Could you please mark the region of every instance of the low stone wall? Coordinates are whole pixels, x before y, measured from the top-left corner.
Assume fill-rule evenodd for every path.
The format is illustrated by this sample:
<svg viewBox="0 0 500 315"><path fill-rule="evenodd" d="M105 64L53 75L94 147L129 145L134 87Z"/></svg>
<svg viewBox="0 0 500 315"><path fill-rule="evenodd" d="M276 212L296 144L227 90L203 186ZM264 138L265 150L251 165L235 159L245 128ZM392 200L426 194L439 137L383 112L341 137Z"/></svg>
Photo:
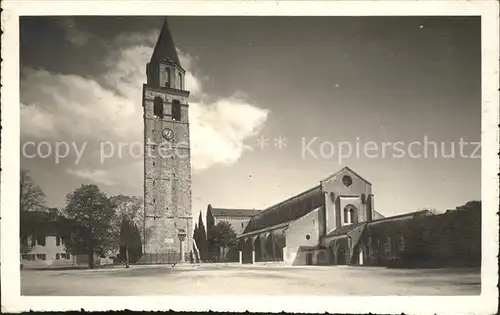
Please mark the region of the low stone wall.
<svg viewBox="0 0 500 315"><path fill-rule="evenodd" d="M480 266L481 260L481 209L461 211L452 211L445 214L423 217L397 222L386 222L367 227L363 242L368 247L368 255L366 264L373 265L415 268L420 267L426 268L435 267L459 267L464 266L471 267Z"/></svg>
<svg viewBox="0 0 500 315"><path fill-rule="evenodd" d="M178 263L181 261L179 253L175 252L169 253L155 253L149 254L147 253L142 255L140 260L135 264L171 264ZM185 253L184 262L189 263L194 262L194 255L191 253Z"/></svg>

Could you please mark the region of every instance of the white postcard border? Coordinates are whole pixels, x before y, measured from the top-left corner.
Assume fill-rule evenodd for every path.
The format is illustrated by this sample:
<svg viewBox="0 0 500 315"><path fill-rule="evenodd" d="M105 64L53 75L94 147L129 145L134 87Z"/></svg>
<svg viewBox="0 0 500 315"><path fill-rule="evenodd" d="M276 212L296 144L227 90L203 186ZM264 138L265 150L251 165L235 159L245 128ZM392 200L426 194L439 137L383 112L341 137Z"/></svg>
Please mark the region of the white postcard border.
<svg viewBox="0 0 500 315"><path fill-rule="evenodd" d="M403 313L434 314L493 313L497 306L498 291L496 287L498 279L497 257L498 251L498 193L499 145L498 130L499 96L498 92L499 46L498 2L494 1L291 1L93 1L21 1L7 0L2 2L3 9L2 18L2 106L1 247L2 311L15 312L33 310L118 310L129 309L133 310L220 311L288 312L373 313ZM330 297L310 296L201 296L115 297L30 297L20 296L19 241L19 203L19 156L19 16L26 15L157 15L162 11L166 15L304 15L333 16L352 15L358 16L381 15L482 15L482 190L482 291L480 296L441 297L435 296L409 296L383 297L369 296Z"/></svg>

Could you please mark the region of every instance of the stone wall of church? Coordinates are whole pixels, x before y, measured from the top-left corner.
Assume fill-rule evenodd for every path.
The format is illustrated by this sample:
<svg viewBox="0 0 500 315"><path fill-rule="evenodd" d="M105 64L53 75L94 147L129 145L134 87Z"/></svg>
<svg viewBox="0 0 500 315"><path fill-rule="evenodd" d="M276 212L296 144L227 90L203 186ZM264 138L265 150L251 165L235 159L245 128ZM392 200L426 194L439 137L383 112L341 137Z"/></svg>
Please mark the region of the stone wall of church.
<svg viewBox="0 0 500 315"><path fill-rule="evenodd" d="M307 252L303 249L308 249L319 245L320 237L320 226L322 225L320 212L324 209L321 207L312 211L290 224L285 233L286 237L286 245L284 257L284 263L287 265L306 265L306 256Z"/></svg>

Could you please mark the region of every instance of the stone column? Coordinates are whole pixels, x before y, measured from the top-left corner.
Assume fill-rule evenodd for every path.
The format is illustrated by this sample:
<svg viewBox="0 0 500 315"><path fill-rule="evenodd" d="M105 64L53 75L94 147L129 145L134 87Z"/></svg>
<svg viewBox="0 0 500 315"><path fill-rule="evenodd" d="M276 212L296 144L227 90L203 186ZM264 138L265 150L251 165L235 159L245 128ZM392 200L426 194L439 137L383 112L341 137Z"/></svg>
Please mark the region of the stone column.
<svg viewBox="0 0 500 315"><path fill-rule="evenodd" d="M180 242L179 243L180 249L179 247L180 258L179 262L183 263L185 262L184 247L183 245L186 238L186 234L184 230L179 230L178 233L178 237Z"/></svg>
<svg viewBox="0 0 500 315"><path fill-rule="evenodd" d="M184 245L183 247L184 241L182 240L180 240L180 250L179 248L180 256L180 261L181 263L185 262L184 251Z"/></svg>
<svg viewBox="0 0 500 315"><path fill-rule="evenodd" d="M255 263L255 250L252 250L252 264Z"/></svg>
<svg viewBox="0 0 500 315"><path fill-rule="evenodd" d="M267 255L266 245L267 238L265 236L261 236L260 239L260 243L261 253L260 261L265 261L266 255Z"/></svg>
<svg viewBox="0 0 500 315"><path fill-rule="evenodd" d="M273 262L274 261L278 260L276 259L276 255L275 246L276 246L275 242L275 238L273 234L272 233L271 231L271 235L268 237L271 237L272 251Z"/></svg>
<svg viewBox="0 0 500 315"><path fill-rule="evenodd" d="M283 262L285 263L287 259L286 254L286 247L283 247Z"/></svg>
<svg viewBox="0 0 500 315"><path fill-rule="evenodd" d="M243 264L243 253L240 249L239 254L239 263L242 264Z"/></svg>

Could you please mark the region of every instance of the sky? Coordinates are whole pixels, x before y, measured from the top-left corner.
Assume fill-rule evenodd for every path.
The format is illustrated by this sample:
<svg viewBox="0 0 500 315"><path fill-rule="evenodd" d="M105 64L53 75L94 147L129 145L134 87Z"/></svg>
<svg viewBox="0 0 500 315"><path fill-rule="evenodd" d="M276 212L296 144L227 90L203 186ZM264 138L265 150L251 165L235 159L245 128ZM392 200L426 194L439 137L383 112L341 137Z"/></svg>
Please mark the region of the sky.
<svg viewBox="0 0 500 315"><path fill-rule="evenodd" d="M191 91L190 104L193 216L205 211L209 203L216 207L262 209L312 187L344 166L348 166L373 184L376 211L388 216L429 208L441 211L481 198L481 164L479 143L481 139L481 46L480 18L470 17L169 17L170 29L186 74L186 88ZM146 78L145 67L156 41L164 17L22 17L20 22L21 92L21 168L27 170L47 195L47 206L64 207L66 195L82 184L96 184L109 195L123 194L143 197L143 159L139 153L143 138L141 95Z"/></svg>

